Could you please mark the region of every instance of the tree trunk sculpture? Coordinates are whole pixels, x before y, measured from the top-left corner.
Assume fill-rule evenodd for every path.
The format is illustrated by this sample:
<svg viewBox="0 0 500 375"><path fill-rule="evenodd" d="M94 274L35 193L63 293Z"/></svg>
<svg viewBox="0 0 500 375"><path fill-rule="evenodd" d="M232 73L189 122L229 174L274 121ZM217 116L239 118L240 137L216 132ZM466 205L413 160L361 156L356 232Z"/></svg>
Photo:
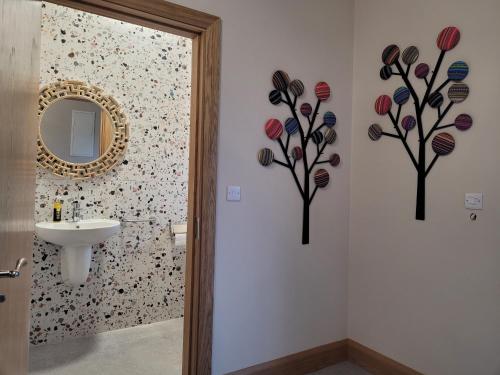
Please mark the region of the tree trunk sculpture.
<svg viewBox="0 0 500 375"><path fill-rule="evenodd" d="M331 154L328 159L320 160L327 145L333 144L337 137L334 127L336 123L335 113L328 111L324 113L322 123L314 127L319 113L320 104L330 98L330 86L324 82L317 83L315 87L315 93L317 100L314 111L310 103L303 103L300 107L300 113L307 121L306 127L303 127L297 113L297 100L304 92L304 84L299 80L290 81L288 74L283 71L276 71L271 79L275 89L270 92L269 97L270 102L275 105L285 103L290 109L291 117L287 118L284 125L278 120L273 118L268 120L265 125L265 133L270 139L278 142L284 157L284 162L276 159L272 150L268 148L261 149L258 154L258 161L264 166L269 166L273 163L289 169L303 202L302 244L309 244L309 232L310 206L318 188L324 188L328 185L330 178L328 171L322 168L315 169L316 165L328 163L334 167L338 167L341 158L335 153ZM309 145L314 145L312 159L312 163L308 156L308 149ZM302 184L296 167L302 162ZM290 141L298 135L298 145L292 146ZM315 186L311 193L310 175L312 174Z"/></svg>
<svg viewBox="0 0 500 375"><path fill-rule="evenodd" d="M455 148L455 138L449 132L440 132L432 138L431 145L435 155L427 166L426 145L436 131L450 127L454 127L460 131L468 130L472 125L472 119L470 115L464 113L457 115L453 123L441 125L445 117L455 104L463 102L469 94L469 88L463 81L469 73L468 65L462 61L456 61L449 66L446 80L434 89L436 79L446 53L457 45L460 39L460 31L453 26L444 28L439 34L437 40L437 46L441 51L429 80L430 66L424 63L419 63L414 70L415 77L425 82L425 91L423 96L419 96L415 87L410 80L410 71L413 64L417 61L419 54L417 47L411 46L405 49L401 56L402 63L400 62L400 48L396 45L390 45L383 50L382 57L383 66L380 71L380 79L387 80L395 75L402 77L404 85L396 89L392 99L398 105L395 115L391 110L393 104L391 98L387 95L382 95L377 98L375 104L375 112L382 116L388 115L396 132L385 132L379 124L373 124L369 127L368 134L371 140L376 141L384 136L399 140L406 151L417 174L416 220L425 220L425 211L426 179L439 157L450 154ZM437 111L437 119L427 132L422 121L424 112L428 106ZM418 132L418 153L416 157L407 141L408 133L416 127ZM414 114L405 115L399 122L403 104L407 103L411 96L414 104ZM441 91L450 83L447 94L449 101L444 106L444 97Z"/></svg>

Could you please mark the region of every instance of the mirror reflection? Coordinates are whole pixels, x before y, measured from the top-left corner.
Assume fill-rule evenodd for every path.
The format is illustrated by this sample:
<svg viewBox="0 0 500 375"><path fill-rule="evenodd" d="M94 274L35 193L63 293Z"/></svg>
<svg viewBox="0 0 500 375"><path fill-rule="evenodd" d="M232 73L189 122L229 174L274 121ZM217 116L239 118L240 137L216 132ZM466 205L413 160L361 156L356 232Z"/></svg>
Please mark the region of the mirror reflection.
<svg viewBox="0 0 500 375"><path fill-rule="evenodd" d="M76 163L86 163L94 161L104 154L105 154L112 142L113 134L113 127L111 119L107 111L106 111L97 104L87 99L74 97L72 98L66 98L53 103L45 112L41 121L40 128L40 134L43 141L46 146L53 154L67 162Z"/></svg>

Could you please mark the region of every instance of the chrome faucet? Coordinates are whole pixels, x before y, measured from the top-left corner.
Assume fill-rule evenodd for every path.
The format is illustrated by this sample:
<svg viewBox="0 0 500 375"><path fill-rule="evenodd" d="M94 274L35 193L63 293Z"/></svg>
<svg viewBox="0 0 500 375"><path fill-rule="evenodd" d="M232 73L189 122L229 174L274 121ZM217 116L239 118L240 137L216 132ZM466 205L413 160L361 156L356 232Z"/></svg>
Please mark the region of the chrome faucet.
<svg viewBox="0 0 500 375"><path fill-rule="evenodd" d="M75 222L79 222L81 218L80 207L80 203L76 200L72 202L72 221Z"/></svg>

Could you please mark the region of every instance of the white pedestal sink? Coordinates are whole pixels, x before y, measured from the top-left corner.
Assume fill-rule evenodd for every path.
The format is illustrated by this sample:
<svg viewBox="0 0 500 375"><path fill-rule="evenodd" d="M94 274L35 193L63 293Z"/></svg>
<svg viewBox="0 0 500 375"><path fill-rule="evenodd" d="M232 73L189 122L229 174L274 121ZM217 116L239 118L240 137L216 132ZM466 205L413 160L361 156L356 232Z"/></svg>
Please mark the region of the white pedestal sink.
<svg viewBox="0 0 500 375"><path fill-rule="evenodd" d="M45 222L37 223L35 227L37 235L44 240L51 243L62 246L61 263L61 271L64 282L76 286L80 285L86 282L89 271L91 259L91 246L104 241L120 231L120 222L115 220L103 219L89 219L76 222Z"/></svg>

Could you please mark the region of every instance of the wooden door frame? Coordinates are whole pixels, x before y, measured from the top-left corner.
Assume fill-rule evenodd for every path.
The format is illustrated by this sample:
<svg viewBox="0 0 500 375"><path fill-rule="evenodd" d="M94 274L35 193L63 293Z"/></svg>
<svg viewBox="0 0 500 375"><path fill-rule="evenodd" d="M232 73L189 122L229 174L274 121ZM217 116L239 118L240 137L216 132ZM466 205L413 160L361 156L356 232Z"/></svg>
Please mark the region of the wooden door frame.
<svg viewBox="0 0 500 375"><path fill-rule="evenodd" d="M161 0L45 0L49 2L148 27L186 37L192 38L192 83L189 170L188 227L185 293L183 366L183 375L211 375L214 265L215 243L215 220L217 148L221 40L221 19L215 16Z"/></svg>

